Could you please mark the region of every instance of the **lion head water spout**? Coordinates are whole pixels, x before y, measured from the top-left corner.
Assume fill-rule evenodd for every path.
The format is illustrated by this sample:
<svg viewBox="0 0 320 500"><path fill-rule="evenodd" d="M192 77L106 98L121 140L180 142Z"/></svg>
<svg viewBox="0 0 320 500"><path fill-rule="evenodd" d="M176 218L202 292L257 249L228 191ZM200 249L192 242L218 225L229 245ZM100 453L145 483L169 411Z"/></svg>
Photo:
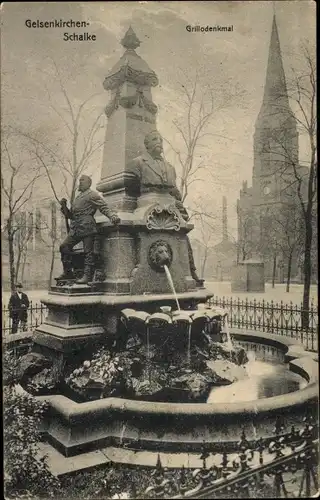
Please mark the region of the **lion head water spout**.
<svg viewBox="0 0 320 500"><path fill-rule="evenodd" d="M178 299L174 285L170 271L166 264L165 263L163 267L166 274L167 279L171 289L174 295L177 306L177 309L180 310L180 307Z"/></svg>

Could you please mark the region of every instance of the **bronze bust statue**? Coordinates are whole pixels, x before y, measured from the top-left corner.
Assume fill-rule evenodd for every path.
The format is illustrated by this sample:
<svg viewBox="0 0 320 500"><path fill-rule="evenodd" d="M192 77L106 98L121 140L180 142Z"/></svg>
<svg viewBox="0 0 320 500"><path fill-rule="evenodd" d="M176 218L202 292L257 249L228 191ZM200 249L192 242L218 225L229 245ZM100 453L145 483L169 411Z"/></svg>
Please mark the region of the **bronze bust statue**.
<svg viewBox="0 0 320 500"><path fill-rule="evenodd" d="M152 192L167 193L171 195L175 200L175 204L184 220L189 221L188 213L183 205L181 194L176 184L176 175L175 168L162 157L163 149L163 141L161 136L158 131L154 130L146 135L144 140L144 144L146 148L146 152L142 155L133 159L129 164L127 171L134 175L134 179L131 187L138 196L144 193ZM201 286L202 282L197 275L191 245L187 236L188 251L191 274L194 280Z"/></svg>

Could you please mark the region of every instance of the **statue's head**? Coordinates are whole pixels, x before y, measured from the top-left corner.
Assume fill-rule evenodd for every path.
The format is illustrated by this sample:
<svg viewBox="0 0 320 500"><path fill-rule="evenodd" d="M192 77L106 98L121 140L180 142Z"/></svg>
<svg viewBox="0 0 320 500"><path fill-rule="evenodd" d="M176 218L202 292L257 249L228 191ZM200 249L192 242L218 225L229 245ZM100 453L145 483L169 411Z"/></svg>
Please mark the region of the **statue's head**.
<svg viewBox="0 0 320 500"><path fill-rule="evenodd" d="M144 143L145 146L150 155L154 158L160 158L163 151L163 141L161 135L155 130L150 132L145 136Z"/></svg>
<svg viewBox="0 0 320 500"><path fill-rule="evenodd" d="M79 191L83 192L90 188L92 183L92 181L90 177L86 175L82 175L79 179L79 188L78 186Z"/></svg>
<svg viewBox="0 0 320 500"><path fill-rule="evenodd" d="M163 265L170 265L172 261L172 251L168 243L162 240L158 240L152 244L149 250L149 262L151 266L157 270L163 270Z"/></svg>

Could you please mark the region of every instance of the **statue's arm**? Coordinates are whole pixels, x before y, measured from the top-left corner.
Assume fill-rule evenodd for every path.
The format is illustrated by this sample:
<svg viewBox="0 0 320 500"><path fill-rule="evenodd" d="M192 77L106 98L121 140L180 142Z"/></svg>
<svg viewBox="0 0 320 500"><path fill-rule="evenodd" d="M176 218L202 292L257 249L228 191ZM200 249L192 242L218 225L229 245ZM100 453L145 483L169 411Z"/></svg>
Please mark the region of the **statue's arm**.
<svg viewBox="0 0 320 500"><path fill-rule="evenodd" d="M171 196L173 196L176 200L176 204L175 202L176 207L179 211L184 220L188 221L189 220L189 216L182 202L182 196L180 191L176 185L176 175L174 167L170 165L173 171L174 182L174 186L171 188L169 192Z"/></svg>
<svg viewBox="0 0 320 500"><path fill-rule="evenodd" d="M67 200L64 198L62 198L60 202L61 211L63 215L69 219L72 219L73 217L72 211L67 207Z"/></svg>
<svg viewBox="0 0 320 500"><path fill-rule="evenodd" d="M116 212L112 210L101 196L97 193L92 193L91 201L92 201L96 209L100 210L100 212L111 220L118 219L118 216Z"/></svg>
<svg viewBox="0 0 320 500"><path fill-rule="evenodd" d="M182 201L182 197L180 191L177 186L176 183L176 172L174 167L169 163L169 168L171 169L171 173L173 181L173 185L168 193L172 196L178 201L180 202Z"/></svg>

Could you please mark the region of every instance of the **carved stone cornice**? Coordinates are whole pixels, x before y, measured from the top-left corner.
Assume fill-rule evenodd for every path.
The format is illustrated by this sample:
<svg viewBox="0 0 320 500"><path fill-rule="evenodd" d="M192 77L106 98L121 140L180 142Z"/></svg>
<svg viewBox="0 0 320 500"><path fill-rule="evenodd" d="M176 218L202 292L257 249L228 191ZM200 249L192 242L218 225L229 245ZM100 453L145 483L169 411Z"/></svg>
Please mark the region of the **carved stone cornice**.
<svg viewBox="0 0 320 500"><path fill-rule="evenodd" d="M104 81L103 85L106 90L112 90L121 86L123 83L128 82L135 84L138 86L147 86L151 87L157 86L159 82L157 77L154 72L148 73L138 70L134 69L127 64L121 67L119 71L112 75L106 77Z"/></svg>
<svg viewBox="0 0 320 500"><path fill-rule="evenodd" d="M154 115L157 113L158 107L149 99L144 95L142 89L137 89L135 94L130 96L124 96L120 97L120 92L119 88L115 95L108 105L106 106L105 110L107 117L110 117L115 110L121 105L124 108L129 109L138 104L139 107L142 108L144 107L147 111Z"/></svg>

